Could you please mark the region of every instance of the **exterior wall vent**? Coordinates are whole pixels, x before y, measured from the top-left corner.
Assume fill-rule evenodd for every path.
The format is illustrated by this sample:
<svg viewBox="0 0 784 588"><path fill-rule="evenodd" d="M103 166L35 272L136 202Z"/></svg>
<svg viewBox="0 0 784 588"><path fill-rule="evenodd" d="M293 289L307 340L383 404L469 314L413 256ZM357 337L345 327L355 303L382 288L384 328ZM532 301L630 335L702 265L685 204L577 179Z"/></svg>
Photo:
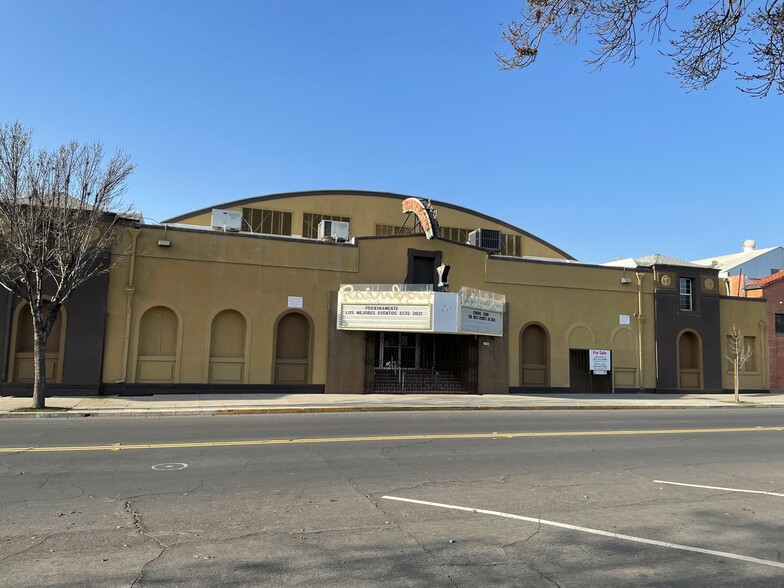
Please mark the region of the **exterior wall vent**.
<svg viewBox="0 0 784 588"><path fill-rule="evenodd" d="M318 236L319 240L328 240L346 242L349 238L349 223L344 221L326 220L322 220L318 226Z"/></svg>
<svg viewBox="0 0 784 588"><path fill-rule="evenodd" d="M229 232L239 232L241 229L243 216L241 211L236 211L217 209L213 209L212 214L211 225L213 230L219 230Z"/></svg>
<svg viewBox="0 0 784 588"><path fill-rule="evenodd" d="M469 235L469 243L473 246L488 250L492 252L497 252L501 250L501 234L499 230L489 229L484 229L480 228L470 232Z"/></svg>

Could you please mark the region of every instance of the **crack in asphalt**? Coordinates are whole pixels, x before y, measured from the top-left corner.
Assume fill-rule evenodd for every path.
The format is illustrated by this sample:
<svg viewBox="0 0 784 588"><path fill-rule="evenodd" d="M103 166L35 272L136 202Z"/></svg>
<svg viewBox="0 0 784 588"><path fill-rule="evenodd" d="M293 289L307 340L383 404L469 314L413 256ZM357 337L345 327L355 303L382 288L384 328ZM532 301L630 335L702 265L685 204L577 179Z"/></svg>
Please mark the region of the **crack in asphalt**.
<svg viewBox="0 0 784 588"><path fill-rule="evenodd" d="M467 563L450 563L449 565L452 567L491 567L512 566L516 564L516 562L483 563L477 562L471 562Z"/></svg>
<svg viewBox="0 0 784 588"><path fill-rule="evenodd" d="M441 571L447 578L452 586L458 588L458 586L452 577L431 551L414 536L405 530L388 512L383 509L379 503L363 490L347 476L343 475L313 448L312 451L325 465L330 470L344 478L353 490L368 500L379 512L383 513L385 519L391 522L394 521L394 528L415 542L426 555ZM391 461L399 468L400 467L391 457L383 454L388 448L382 448L381 451L382 456ZM428 443L431 441L422 441L414 444ZM413 445L409 443L400 445L401 447Z"/></svg>
<svg viewBox="0 0 784 588"><path fill-rule="evenodd" d="M12 473L18 475L24 473L22 470L15 469L3 462L0 462L0 467L6 468L7 471L2 473Z"/></svg>
<svg viewBox="0 0 784 588"><path fill-rule="evenodd" d="M36 543L26 548L19 551L0 558L0 562L4 561L12 557L22 554L35 548L41 545L45 542L52 537L58 533L54 533L46 536Z"/></svg>
<svg viewBox="0 0 784 588"><path fill-rule="evenodd" d="M559 584L554 580L546 575L538 569L532 564L521 558L519 561L535 572L541 577L547 581L553 584L558 588L561 588Z"/></svg>
<svg viewBox="0 0 784 588"><path fill-rule="evenodd" d="M125 499L124 502L125 507L124 510L132 516L134 526L142 537L154 541L161 549L160 553L155 557L145 563L142 567L138 575L131 584L130 588L136 586L143 576L148 566L152 564L163 556L170 546L164 544L155 536L147 533L142 524L141 521L140 513L134 510L129 499Z"/></svg>
<svg viewBox="0 0 784 588"><path fill-rule="evenodd" d="M157 492L140 494L129 496L128 495L127 500L151 497L178 495L190 494L197 491L205 485L204 481L200 480L198 484L194 488L190 489L174 491L164 492Z"/></svg>
<svg viewBox="0 0 784 588"><path fill-rule="evenodd" d="M391 488L385 490L385 493L392 494L404 491L418 489L428 486L434 485L449 484L457 484L461 482L458 480L427 480L416 484L407 486Z"/></svg>
<svg viewBox="0 0 784 588"><path fill-rule="evenodd" d="M512 476L520 476L527 475L530 473L526 468L521 470L507 473L497 480L498 483L507 483Z"/></svg>
<svg viewBox="0 0 784 588"><path fill-rule="evenodd" d="M393 517L375 500L367 493L362 490L355 484L349 481L349 483L354 490L369 500L372 505L383 514L387 520L394 521L394 527L399 531L414 541L417 545L425 554L441 571L447 578L452 586L458 588L458 586L450 574L429 549L413 535L404 529L401 526L394 517Z"/></svg>

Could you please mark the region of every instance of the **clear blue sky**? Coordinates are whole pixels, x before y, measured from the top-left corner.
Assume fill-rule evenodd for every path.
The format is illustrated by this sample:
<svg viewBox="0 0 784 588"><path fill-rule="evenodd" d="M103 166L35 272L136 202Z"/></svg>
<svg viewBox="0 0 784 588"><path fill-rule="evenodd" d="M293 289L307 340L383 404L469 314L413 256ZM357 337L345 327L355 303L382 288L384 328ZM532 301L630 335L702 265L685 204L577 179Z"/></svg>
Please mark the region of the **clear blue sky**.
<svg viewBox="0 0 784 588"><path fill-rule="evenodd" d="M648 46L636 66L614 65L594 74L583 62L590 42L549 48L531 70L500 72L493 54L504 50L500 24L519 15L518 0L453 0L449 2L341 0L179 1L116 2L105 0L0 0L0 121L19 121L34 129L39 144L53 147L71 139L96 140L129 153L138 166L129 184L128 199L150 219L163 219L194 209L256 195L312 189L359 189L395 192L446 201L502 218L555 244L584 262L596 263L657 252L688 260L739 251L743 239L756 238L759 248L783 244L781 211L784 194L784 98L774 95L762 101L739 94L731 75L707 91L686 94L666 72L669 62Z"/></svg>

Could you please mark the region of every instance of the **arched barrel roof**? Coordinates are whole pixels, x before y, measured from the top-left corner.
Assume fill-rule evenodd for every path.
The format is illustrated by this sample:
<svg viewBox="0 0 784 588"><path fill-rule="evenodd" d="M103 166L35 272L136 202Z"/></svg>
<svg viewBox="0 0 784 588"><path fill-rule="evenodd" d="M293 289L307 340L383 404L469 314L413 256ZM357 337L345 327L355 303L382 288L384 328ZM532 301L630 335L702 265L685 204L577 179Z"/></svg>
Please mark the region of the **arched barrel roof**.
<svg viewBox="0 0 784 588"><path fill-rule="evenodd" d="M393 199L400 202L413 196L387 192L355 190L315 190L313 191L299 191L251 197L217 204L179 215L168 219L163 223L188 223L211 213L212 209L230 209L251 206L268 205L274 202L297 198L358 197L385 199ZM446 209L474 217L478 220L484 220L535 241L555 254L567 260L576 260L571 255L541 238L503 220L460 206L437 200L429 200L435 210ZM415 195L418 198L426 199Z"/></svg>

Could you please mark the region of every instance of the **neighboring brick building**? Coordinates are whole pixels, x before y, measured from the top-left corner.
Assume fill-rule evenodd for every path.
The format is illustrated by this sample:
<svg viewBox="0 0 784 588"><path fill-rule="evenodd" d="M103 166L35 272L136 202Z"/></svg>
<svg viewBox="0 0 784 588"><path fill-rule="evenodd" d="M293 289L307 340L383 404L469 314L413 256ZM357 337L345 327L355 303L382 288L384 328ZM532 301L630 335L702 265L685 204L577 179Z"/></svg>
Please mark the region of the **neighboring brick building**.
<svg viewBox="0 0 784 588"><path fill-rule="evenodd" d="M784 392L784 269L765 278L753 281L747 284L745 290L746 296L750 298L765 298L767 302L767 321L769 348L769 360L770 388L771 392Z"/></svg>

